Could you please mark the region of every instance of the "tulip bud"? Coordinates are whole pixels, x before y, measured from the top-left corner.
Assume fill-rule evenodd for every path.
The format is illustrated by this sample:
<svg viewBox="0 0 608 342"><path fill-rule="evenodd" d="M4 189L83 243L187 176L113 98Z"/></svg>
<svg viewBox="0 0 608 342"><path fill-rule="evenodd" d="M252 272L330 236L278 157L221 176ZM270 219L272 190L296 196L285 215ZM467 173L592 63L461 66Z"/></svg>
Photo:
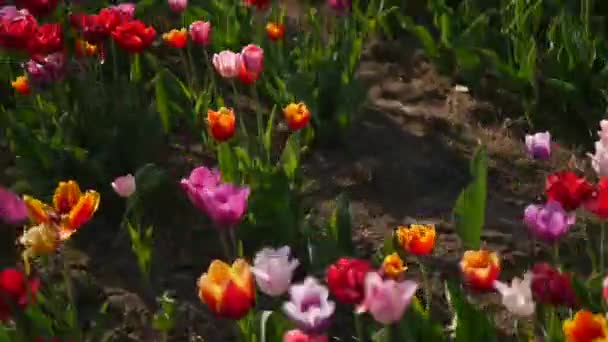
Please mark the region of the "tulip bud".
<svg viewBox="0 0 608 342"><path fill-rule="evenodd" d="M459 265L465 281L470 287L476 290L489 290L493 288L494 281L497 279L500 273L500 260L497 253L484 250L473 251L469 250L464 253Z"/></svg>
<svg viewBox="0 0 608 342"><path fill-rule="evenodd" d="M262 72L264 55L263 49L258 46L253 44L249 44L242 49L241 54L242 61L245 65L248 71L255 73L259 73Z"/></svg>
<svg viewBox="0 0 608 342"><path fill-rule="evenodd" d="M551 136L549 132L545 132L541 133L537 133L533 135L526 135L525 140L526 145L528 153L532 158L537 159L545 160L549 158L551 153Z"/></svg>
<svg viewBox="0 0 608 342"><path fill-rule="evenodd" d="M211 34L212 30L210 22L200 21L194 21L189 27L189 31L190 37L194 44L202 46L208 46L211 42Z"/></svg>
<svg viewBox="0 0 608 342"><path fill-rule="evenodd" d="M287 291L291 283L293 272L300 262L296 259L289 261L290 248L286 246L279 249L265 248L256 254L252 270L259 288L264 293L270 296L276 297L281 295Z"/></svg>
<svg viewBox="0 0 608 342"><path fill-rule="evenodd" d="M184 12L188 5L188 0L168 0L168 3L171 10L176 13L180 13Z"/></svg>
<svg viewBox="0 0 608 342"><path fill-rule="evenodd" d="M111 183L112 187L117 194L122 197L130 197L136 190L136 183L135 178L132 174L128 174L117 178Z"/></svg>

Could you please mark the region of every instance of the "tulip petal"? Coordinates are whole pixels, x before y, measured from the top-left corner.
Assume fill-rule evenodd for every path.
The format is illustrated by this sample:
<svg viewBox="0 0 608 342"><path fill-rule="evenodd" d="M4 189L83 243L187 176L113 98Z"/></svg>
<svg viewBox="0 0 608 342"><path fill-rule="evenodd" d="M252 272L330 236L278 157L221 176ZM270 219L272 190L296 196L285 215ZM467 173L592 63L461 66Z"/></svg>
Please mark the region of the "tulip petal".
<svg viewBox="0 0 608 342"><path fill-rule="evenodd" d="M77 182L72 180L65 182L60 182L55 191L53 198L53 204L56 211L60 214L65 214L69 212L78 202L81 196L81 191L79 186Z"/></svg>
<svg viewBox="0 0 608 342"><path fill-rule="evenodd" d="M50 221L49 211L50 212L52 208L41 201L27 195L23 197L29 217L37 224L46 223Z"/></svg>
<svg viewBox="0 0 608 342"><path fill-rule="evenodd" d="M80 198L74 207L70 211L68 217L68 225L67 229L71 230L75 230L79 229L82 225L89 221L98 208L100 200L100 195L95 191L89 190L82 196Z"/></svg>

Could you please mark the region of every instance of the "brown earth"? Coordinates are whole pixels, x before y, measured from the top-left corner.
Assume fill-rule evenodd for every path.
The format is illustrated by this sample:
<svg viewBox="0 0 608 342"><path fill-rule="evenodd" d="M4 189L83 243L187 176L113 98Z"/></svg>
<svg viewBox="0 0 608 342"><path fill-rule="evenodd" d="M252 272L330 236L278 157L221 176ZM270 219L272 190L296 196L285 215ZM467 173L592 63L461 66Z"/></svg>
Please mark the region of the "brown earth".
<svg viewBox="0 0 608 342"><path fill-rule="evenodd" d="M429 265L436 299L434 309L444 315L441 280L457 274L456 266L462 250L450 223L451 209L456 198L468 180L468 163L474 149L481 143L488 148L491 164L486 225L483 240L488 247L501 252L505 279L521 272L529 264L530 245L521 218L525 205L541 194L544 177L549 170L566 166L571 158L568 151L558 149L549 163L542 164L531 161L524 153L522 124L509 120L485 126L478 123L486 116L494 116L494 105L460 89L449 77L439 76L432 64L409 41L389 42L377 40L369 43L359 70L359 78L369 86L369 101L354 125L346 149L314 151L305 162L304 169L306 175L315 181L314 197L316 213L325 218L333 207L333 199L341 192L347 192L352 200L354 232L361 254L369 256L380 245L384 235L399 224L417 221L437 223L439 232L435 253L424 261ZM221 256L214 235L193 228L199 223L195 218L179 217L169 222L167 229L158 229L155 237L154 262L150 293L142 282L126 238L116 239L115 234L97 234L89 227L81 233L76 242L80 252L75 251L72 265L74 276L92 286L81 286L80 301L84 305L108 301L112 328L105 337L113 341L156 341L161 339L148 325L155 306L154 299L164 289L170 289L178 302L178 325L170 341L230 341L230 332L226 323L217 321L197 299L195 289L196 280L211 258ZM499 311L495 296L483 301L492 311ZM500 325L508 332L510 324L504 314L497 314ZM417 268L411 261L408 277L417 278Z"/></svg>

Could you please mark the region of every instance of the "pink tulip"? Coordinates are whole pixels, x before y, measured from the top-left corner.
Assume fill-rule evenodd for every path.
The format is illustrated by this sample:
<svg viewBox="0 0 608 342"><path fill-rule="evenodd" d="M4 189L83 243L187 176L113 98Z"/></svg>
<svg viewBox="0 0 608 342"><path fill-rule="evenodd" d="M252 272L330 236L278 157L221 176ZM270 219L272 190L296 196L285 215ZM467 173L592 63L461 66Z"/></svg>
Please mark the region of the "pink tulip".
<svg viewBox="0 0 608 342"><path fill-rule="evenodd" d="M330 8L335 11L336 14L341 15L345 14L349 12L351 8L351 0L328 0L327 2Z"/></svg>
<svg viewBox="0 0 608 342"><path fill-rule="evenodd" d="M135 192L136 188L136 184L134 176L130 174L124 175L126 176L117 177L111 184L114 190L119 196L124 197L129 197Z"/></svg>
<svg viewBox="0 0 608 342"><path fill-rule="evenodd" d="M184 12L188 5L188 0L168 0L168 3L171 10L176 13L180 13Z"/></svg>
<svg viewBox="0 0 608 342"><path fill-rule="evenodd" d="M118 11L121 15L130 20L134 19L135 10L136 6L134 3L130 3L126 2L128 3L123 3L110 7Z"/></svg>
<svg viewBox="0 0 608 342"><path fill-rule="evenodd" d="M202 199L207 213L217 228L232 228L240 222L246 211L248 198L250 191L249 187L241 187L227 183L221 183L216 187L202 193Z"/></svg>
<svg viewBox="0 0 608 342"><path fill-rule="evenodd" d="M263 49L258 46L253 44L249 44L243 48L241 52L242 60L247 70L247 71L258 74L258 73L262 72L263 66L264 53Z"/></svg>
<svg viewBox="0 0 608 342"><path fill-rule="evenodd" d="M198 45L205 46L209 45L211 42L211 23L203 21L195 21L190 25L189 29L189 33L193 43Z"/></svg>
<svg viewBox="0 0 608 342"><path fill-rule="evenodd" d="M241 59L240 53L235 53L228 50L224 50L218 54L214 54L212 61L214 66L216 70L222 77L227 78L233 78L238 76L240 67Z"/></svg>
<svg viewBox="0 0 608 342"><path fill-rule="evenodd" d="M297 259L290 259L290 249L288 245L278 249L268 248L264 248L256 254L252 270L259 288L261 292L273 297L279 296L286 292L290 286L294 270L298 267L299 263Z"/></svg>
<svg viewBox="0 0 608 342"><path fill-rule="evenodd" d="M200 166L191 171L189 177L181 180L181 184L182 188L186 193L191 202L200 210L204 212L208 212L203 200L203 193L211 190L220 184L220 174L218 170L212 170L202 166Z"/></svg>
<svg viewBox="0 0 608 342"><path fill-rule="evenodd" d="M57 52L46 56L34 56L29 61L25 63L25 68L29 81L38 86L44 86L62 80L65 74L66 68L66 55L62 52Z"/></svg>
<svg viewBox="0 0 608 342"><path fill-rule="evenodd" d="M23 201L19 196L8 190L0 187L0 220L1 220L9 224L15 224L25 220L27 217L27 212L26 207Z"/></svg>
<svg viewBox="0 0 608 342"><path fill-rule="evenodd" d="M362 304L357 308L357 312L368 312L380 323L387 325L394 323L400 320L411 301L417 289L417 284L412 281L405 281L397 282L391 279L383 280L379 273L371 272L367 274L365 281L365 298Z"/></svg>
<svg viewBox="0 0 608 342"><path fill-rule="evenodd" d="M328 342L328 337L324 335L308 335L301 331L296 329L285 332L283 342Z"/></svg>

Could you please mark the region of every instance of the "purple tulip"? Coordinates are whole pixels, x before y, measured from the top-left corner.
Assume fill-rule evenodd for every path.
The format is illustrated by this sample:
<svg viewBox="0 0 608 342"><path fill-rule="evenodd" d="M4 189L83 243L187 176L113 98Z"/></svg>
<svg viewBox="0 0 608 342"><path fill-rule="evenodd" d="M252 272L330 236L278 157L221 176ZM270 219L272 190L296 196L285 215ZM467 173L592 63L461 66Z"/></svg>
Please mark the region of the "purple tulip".
<svg viewBox="0 0 608 342"><path fill-rule="evenodd" d="M66 62L66 58L63 52L58 52L42 57L31 58L25 65L25 69L27 73L29 81L36 85L41 86L48 85L54 82L62 80L65 73Z"/></svg>
<svg viewBox="0 0 608 342"><path fill-rule="evenodd" d="M259 288L264 293L270 296L276 297L281 295L287 291L291 283L293 272L299 265L298 259L289 259L290 255L290 250L289 246L285 246L278 249L268 248L264 248L256 254L252 270Z"/></svg>
<svg viewBox="0 0 608 342"><path fill-rule="evenodd" d="M29 12L25 9L19 10L14 6L4 6L0 8L0 20L6 20L10 21L11 20L18 15L20 15L24 16L29 14Z"/></svg>
<svg viewBox="0 0 608 342"><path fill-rule="evenodd" d="M545 160L549 158L551 153L551 136L548 131L544 132L537 133L533 135L526 135L525 140L526 145L528 153L532 158L536 159Z"/></svg>
<svg viewBox="0 0 608 342"><path fill-rule="evenodd" d="M560 203L556 201L549 201L544 206L531 204L525 209L524 218L524 222L532 233L535 236L546 242L551 243L556 241L567 233L576 220L575 214L570 214L564 210Z"/></svg>
<svg viewBox="0 0 608 342"><path fill-rule="evenodd" d="M188 179L181 179L181 185L192 203L200 210L204 212L208 212L203 200L203 192L208 191L216 187L220 184L220 174L218 170L211 170L203 166L193 169Z"/></svg>
<svg viewBox="0 0 608 342"><path fill-rule="evenodd" d="M241 187L227 183L222 183L215 187L202 192L202 200L207 213L214 223L217 228L231 228L240 222L245 213L247 206L247 202L250 191L249 187Z"/></svg>
<svg viewBox="0 0 608 342"><path fill-rule="evenodd" d="M27 210L24 202L19 196L8 190L4 188L0 187L0 220L1 220L9 224L16 224L23 221L27 218Z"/></svg>
<svg viewBox="0 0 608 342"><path fill-rule="evenodd" d="M283 309L287 316L296 324L297 328L307 334L316 335L320 335L328 329L331 321L330 319L334 312L335 308L335 303L328 300L329 292L327 288L319 283L314 277L307 277L303 283L292 286L289 291L290 295L290 301L283 304Z"/></svg>
<svg viewBox="0 0 608 342"><path fill-rule="evenodd" d="M384 280L377 272L371 272L366 275L365 282L365 298L362 304L357 308L357 312L368 312L380 323L387 325L397 322L401 319L405 311L410 304L418 286L415 282L407 280L399 282L392 279Z"/></svg>

